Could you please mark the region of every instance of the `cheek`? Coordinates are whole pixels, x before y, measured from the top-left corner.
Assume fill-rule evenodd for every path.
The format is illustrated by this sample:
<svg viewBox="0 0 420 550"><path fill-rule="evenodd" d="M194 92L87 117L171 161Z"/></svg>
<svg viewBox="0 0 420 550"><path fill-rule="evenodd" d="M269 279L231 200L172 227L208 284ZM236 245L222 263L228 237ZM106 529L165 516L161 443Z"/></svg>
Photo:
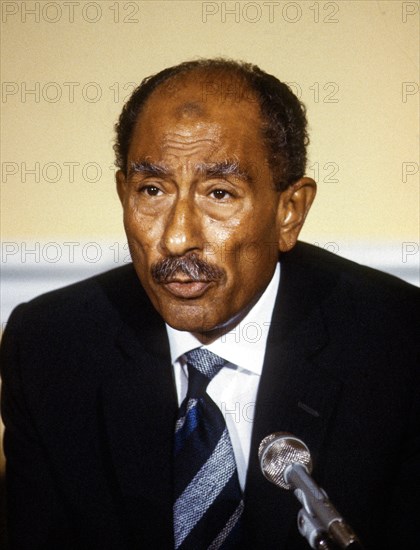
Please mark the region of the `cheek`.
<svg viewBox="0 0 420 550"><path fill-rule="evenodd" d="M150 257L156 249L161 237L160 226L157 220L140 215L136 210L128 209L124 213L124 226L128 241L129 246L133 260L140 259L145 265L150 262L146 260L154 261Z"/></svg>
<svg viewBox="0 0 420 550"><path fill-rule="evenodd" d="M252 287L260 284L259 281L267 275L271 275L275 265L278 260L278 254L279 250L276 230L273 224L263 227L261 223L256 225L252 224L248 224L246 228L233 234L226 233L224 242L219 245L218 250L220 253L217 257L230 276L231 282L234 278L242 287L241 292L246 293L248 286Z"/></svg>
<svg viewBox="0 0 420 550"><path fill-rule="evenodd" d="M124 225L126 229L131 235L137 239L145 242L149 239L153 239L160 232L161 220L157 213L152 213L148 215L141 212L138 207L135 198L132 197L124 209Z"/></svg>
<svg viewBox="0 0 420 550"><path fill-rule="evenodd" d="M223 222L210 217L203 217L201 223L202 235L204 243L204 250L208 249L209 253L213 255L213 260L223 262L229 261L230 256L235 254L235 252L251 239L254 232L250 226L252 223L252 215L245 215L242 211L241 216L231 217Z"/></svg>

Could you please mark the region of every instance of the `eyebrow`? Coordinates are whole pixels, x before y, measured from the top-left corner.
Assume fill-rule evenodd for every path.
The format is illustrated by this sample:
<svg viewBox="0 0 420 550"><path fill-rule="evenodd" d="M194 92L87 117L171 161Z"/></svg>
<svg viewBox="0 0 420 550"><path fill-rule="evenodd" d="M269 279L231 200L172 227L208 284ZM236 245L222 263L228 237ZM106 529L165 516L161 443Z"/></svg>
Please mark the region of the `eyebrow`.
<svg viewBox="0 0 420 550"><path fill-rule="evenodd" d="M139 162L131 162L128 175L130 176L134 173L138 173L142 174L146 176L163 177L167 176L172 173L169 169L162 165L145 161Z"/></svg>
<svg viewBox="0 0 420 550"><path fill-rule="evenodd" d="M195 171L207 178L215 178L219 177L224 178L228 176L232 176L244 180L249 183L253 181L253 179L249 173L240 167L239 163L235 160L226 159L220 162L206 163L197 163ZM154 163L147 161L140 161L138 162L131 162L129 172L129 176L135 173L153 177L165 177L171 175L172 171L167 167L161 164Z"/></svg>
<svg viewBox="0 0 420 550"><path fill-rule="evenodd" d="M205 164L204 163L198 166L198 170L202 173L208 178L213 177L222 177L233 176L239 179L244 180L248 182L252 182L252 177L246 170L242 169L237 161L225 160L220 162Z"/></svg>

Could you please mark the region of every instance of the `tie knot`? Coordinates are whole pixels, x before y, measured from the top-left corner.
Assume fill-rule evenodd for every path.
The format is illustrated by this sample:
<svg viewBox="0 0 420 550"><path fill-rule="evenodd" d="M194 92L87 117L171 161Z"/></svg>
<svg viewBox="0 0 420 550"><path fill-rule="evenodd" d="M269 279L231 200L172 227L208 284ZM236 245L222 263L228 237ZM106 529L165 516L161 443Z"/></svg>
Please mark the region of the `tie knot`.
<svg viewBox="0 0 420 550"><path fill-rule="evenodd" d="M188 393L189 397L199 397L203 395L208 385L213 378L223 367L226 363L225 360L208 350L201 348L196 348L185 354L188 368L189 380Z"/></svg>

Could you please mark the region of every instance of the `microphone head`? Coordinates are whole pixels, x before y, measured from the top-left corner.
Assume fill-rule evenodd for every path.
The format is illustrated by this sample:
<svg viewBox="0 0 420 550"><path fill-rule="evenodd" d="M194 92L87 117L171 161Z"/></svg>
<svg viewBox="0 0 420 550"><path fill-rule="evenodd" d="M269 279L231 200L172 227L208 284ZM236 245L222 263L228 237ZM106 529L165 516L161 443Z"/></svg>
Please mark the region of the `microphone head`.
<svg viewBox="0 0 420 550"><path fill-rule="evenodd" d="M287 467L292 464L298 463L304 466L309 474L312 472L312 462L310 452L307 446L298 438L286 432L277 432L267 436L261 441L258 452L262 474L270 481L281 488L289 490L293 488L285 479L284 474Z"/></svg>

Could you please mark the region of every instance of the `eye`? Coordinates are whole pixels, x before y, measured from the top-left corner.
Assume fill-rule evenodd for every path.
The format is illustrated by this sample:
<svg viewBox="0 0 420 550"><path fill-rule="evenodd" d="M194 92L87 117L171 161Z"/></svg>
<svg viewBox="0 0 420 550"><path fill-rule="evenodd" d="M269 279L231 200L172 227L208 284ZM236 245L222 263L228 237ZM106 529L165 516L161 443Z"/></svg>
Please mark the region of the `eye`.
<svg viewBox="0 0 420 550"><path fill-rule="evenodd" d="M224 199L229 198L232 196L228 191L221 189L215 189L209 194L212 196L216 199L220 200Z"/></svg>
<svg viewBox="0 0 420 550"><path fill-rule="evenodd" d="M148 186L143 186L143 187L139 189L139 192L147 195L152 197L157 196L158 196L163 192L157 186L151 185L146 185Z"/></svg>

